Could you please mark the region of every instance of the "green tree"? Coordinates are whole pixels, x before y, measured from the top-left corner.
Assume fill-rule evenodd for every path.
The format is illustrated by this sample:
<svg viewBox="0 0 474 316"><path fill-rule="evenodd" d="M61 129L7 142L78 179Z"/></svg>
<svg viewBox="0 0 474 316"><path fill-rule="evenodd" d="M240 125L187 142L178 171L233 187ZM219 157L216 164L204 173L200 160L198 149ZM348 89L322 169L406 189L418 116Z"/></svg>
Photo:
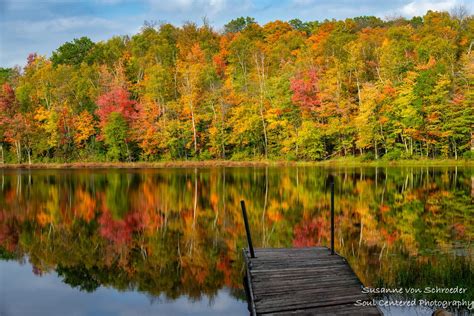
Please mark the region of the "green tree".
<svg viewBox="0 0 474 316"><path fill-rule="evenodd" d="M71 42L67 42L58 48L52 55L51 60L55 66L60 64L75 65L80 65L84 60L88 54L90 50L94 47L94 43L87 37L82 37L78 39L75 39Z"/></svg>
<svg viewBox="0 0 474 316"><path fill-rule="evenodd" d="M128 142L128 125L125 119L121 113L115 112L111 112L109 117L104 129L104 133L105 143L107 147L107 155L110 160L114 161L118 161L131 160L130 156L130 152Z"/></svg>
<svg viewBox="0 0 474 316"><path fill-rule="evenodd" d="M224 33L236 33L240 32L246 28L248 26L256 23L254 18L248 17L239 17L239 18L232 20L224 26Z"/></svg>

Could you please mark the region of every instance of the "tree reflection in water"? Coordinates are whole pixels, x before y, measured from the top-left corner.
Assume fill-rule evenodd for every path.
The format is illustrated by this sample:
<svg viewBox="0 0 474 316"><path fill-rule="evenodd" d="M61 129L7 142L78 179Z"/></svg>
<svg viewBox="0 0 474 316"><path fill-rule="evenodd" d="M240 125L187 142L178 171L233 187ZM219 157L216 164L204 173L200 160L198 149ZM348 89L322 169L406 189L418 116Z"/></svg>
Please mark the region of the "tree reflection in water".
<svg viewBox="0 0 474 316"><path fill-rule="evenodd" d="M54 271L68 284L85 291L93 291L102 285L122 290L134 290L172 299L185 295L196 301L204 295L212 298L223 286L232 289L235 297L244 298L241 284L243 269L241 249L246 246L245 232L239 206L240 199L246 200L255 247L296 247L329 244L329 193L325 184L329 174L335 175L336 199L336 250L346 257L364 285L372 286L424 288L428 286L469 288L465 294L432 294L429 298L446 299L468 299L474 297L473 263L474 211L471 194L472 168L356 168L332 169L309 167L288 167L284 168L228 168L145 170L43 170L37 171L1 170L0 219L0 257L5 260L30 260L37 275Z"/></svg>

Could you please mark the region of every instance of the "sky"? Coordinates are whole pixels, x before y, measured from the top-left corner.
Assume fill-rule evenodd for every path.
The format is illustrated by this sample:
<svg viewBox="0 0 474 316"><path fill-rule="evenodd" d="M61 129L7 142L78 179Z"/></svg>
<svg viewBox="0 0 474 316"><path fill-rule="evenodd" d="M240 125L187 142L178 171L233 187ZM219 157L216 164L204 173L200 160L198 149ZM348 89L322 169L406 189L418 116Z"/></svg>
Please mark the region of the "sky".
<svg viewBox="0 0 474 316"><path fill-rule="evenodd" d="M366 15L373 15L382 18L398 16L410 17L424 14L427 10L448 11L457 6L464 5L470 13L474 12L474 1L462 0L295 0L144 0L84 0L80 1L66 0L0 0L0 67L12 67L16 65L25 66L28 54L35 52L49 57L53 51L66 42L86 35L95 42L109 39L115 35L132 35L138 33L145 21L167 22L179 25L186 21L192 21L200 24L205 16L216 30L220 30L228 21L241 16L252 16L261 24L276 20L286 21L296 18L306 21L337 19Z"/></svg>

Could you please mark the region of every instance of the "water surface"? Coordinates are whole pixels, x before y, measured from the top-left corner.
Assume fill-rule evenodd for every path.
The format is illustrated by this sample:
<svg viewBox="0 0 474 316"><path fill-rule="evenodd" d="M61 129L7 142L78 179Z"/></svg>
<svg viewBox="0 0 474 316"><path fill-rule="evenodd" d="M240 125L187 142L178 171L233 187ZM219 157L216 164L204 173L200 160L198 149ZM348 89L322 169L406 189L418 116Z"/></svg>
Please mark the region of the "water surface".
<svg viewBox="0 0 474 316"><path fill-rule="evenodd" d="M394 288L463 287L469 290L463 294L407 294L402 299L470 300L474 297L473 246L474 229L473 170L468 168L364 168L271 167L265 168L228 168L128 170L0 170L0 315L152 315L162 314L185 315L243 315L248 313L242 284L243 268L241 249L247 246L239 203L242 198L246 201L255 247L298 247L330 244L328 176L334 176L336 192L336 250L346 257L365 286ZM383 311L389 315L407 314L430 315L433 309L419 306L411 309L387 308Z"/></svg>

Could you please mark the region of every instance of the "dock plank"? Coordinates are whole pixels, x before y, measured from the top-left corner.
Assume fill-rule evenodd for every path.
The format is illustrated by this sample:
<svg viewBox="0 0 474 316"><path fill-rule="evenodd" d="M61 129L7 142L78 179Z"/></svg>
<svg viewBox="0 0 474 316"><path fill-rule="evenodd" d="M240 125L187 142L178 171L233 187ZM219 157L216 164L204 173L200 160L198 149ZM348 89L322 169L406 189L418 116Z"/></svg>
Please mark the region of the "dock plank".
<svg viewBox="0 0 474 316"><path fill-rule="evenodd" d="M370 297L361 291L361 283L345 259L337 254L331 255L329 249L324 247L309 247L305 248L271 248L255 249L255 258L250 258L249 254L244 250L247 273L247 278L249 286L251 313L257 315L382 315L376 306L355 306L356 301L371 301Z"/></svg>

